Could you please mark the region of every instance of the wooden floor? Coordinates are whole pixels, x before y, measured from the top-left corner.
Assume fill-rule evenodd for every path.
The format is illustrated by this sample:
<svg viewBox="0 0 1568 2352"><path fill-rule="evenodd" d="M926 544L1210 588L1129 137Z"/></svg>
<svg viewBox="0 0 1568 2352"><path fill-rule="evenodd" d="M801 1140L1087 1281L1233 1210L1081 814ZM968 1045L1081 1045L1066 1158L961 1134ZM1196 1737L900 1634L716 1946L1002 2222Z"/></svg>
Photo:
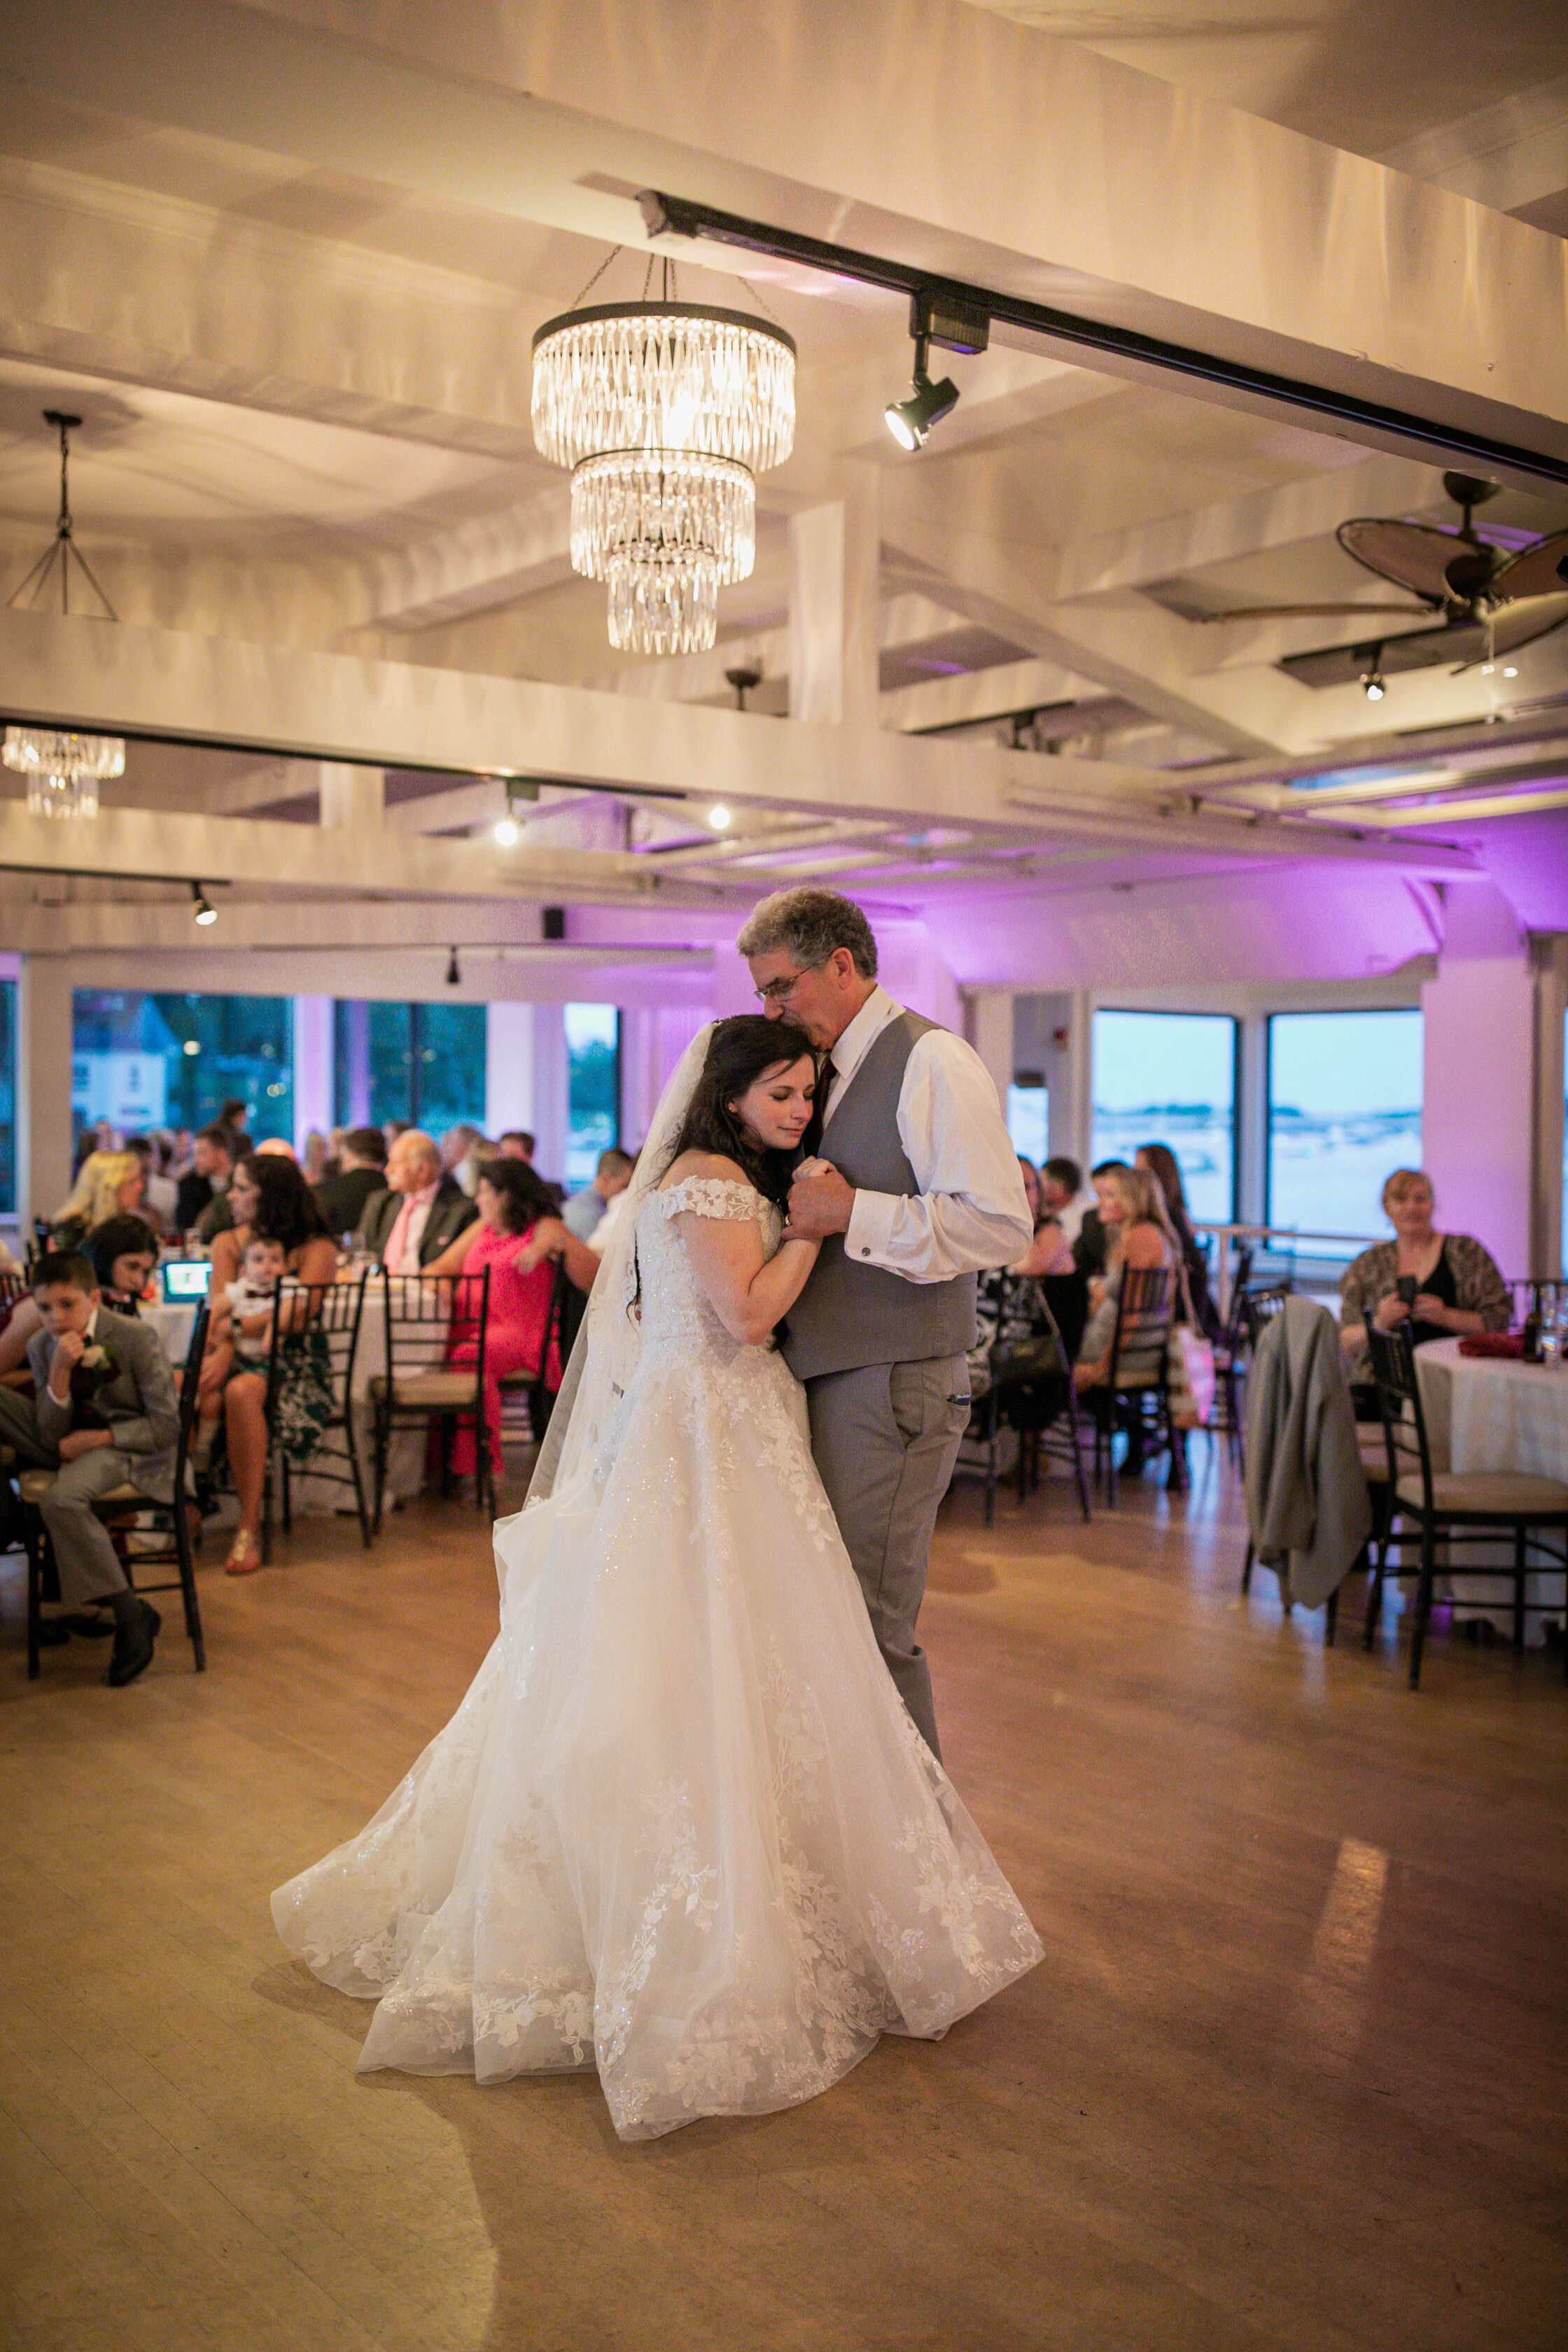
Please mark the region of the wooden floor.
<svg viewBox="0 0 1568 2352"><path fill-rule="evenodd" d="M495 1592L483 1527L472 1511L423 1505L397 1517L369 1558L344 1523L301 1523L274 1570L243 1584L203 1573L211 1669L199 1679L171 1622L149 1675L125 1694L103 1686L104 1646L73 1643L25 1681L18 1562L0 1565L0 2346L7 2352L310 2352L505 2347L507 2352L1039 2347L1560 2352L1568 2315L1568 1696L1555 1658L1478 1651L1439 1632L1416 1697L1392 1650L1322 1649L1321 1618L1284 1620L1269 1576L1240 1603L1238 1499L1199 1447L1194 1501L1170 1505L1151 1480L1085 1530L1058 1486L985 1528L972 1488L948 1507L924 1619L951 1769L1043 1934L1046 1964L936 2046L887 2042L832 2095L786 2115L619 2147L592 2076L475 2085L352 2074L367 2012L288 1963L270 1931L268 1890L359 1823L447 1715L489 1640Z"/></svg>

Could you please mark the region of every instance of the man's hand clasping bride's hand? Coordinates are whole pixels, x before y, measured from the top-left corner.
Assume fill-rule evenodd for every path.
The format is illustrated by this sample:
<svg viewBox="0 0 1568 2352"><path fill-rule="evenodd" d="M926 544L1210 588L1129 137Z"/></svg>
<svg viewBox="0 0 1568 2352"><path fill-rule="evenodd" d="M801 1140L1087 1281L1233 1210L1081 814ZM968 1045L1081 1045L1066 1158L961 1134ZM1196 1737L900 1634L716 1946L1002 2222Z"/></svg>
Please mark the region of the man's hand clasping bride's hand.
<svg viewBox="0 0 1568 2352"><path fill-rule="evenodd" d="M785 1238L816 1240L847 1230L856 1195L855 1191L831 1163L815 1157L803 1161L794 1173L789 1198Z"/></svg>

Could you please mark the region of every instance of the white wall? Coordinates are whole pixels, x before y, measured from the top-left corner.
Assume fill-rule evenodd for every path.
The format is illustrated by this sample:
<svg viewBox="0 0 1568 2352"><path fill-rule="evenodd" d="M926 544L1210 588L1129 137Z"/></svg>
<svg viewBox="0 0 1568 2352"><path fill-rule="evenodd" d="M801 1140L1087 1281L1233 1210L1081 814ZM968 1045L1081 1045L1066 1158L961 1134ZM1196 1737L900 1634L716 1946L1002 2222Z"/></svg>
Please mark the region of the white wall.
<svg viewBox="0 0 1568 2352"><path fill-rule="evenodd" d="M1436 1188L1438 1228L1473 1234L1486 1245L1507 1278L1531 1273L1531 1200L1535 1157L1536 973L1510 908L1490 883L1448 886L1447 937L1436 976L1423 989L1424 1055L1423 1159Z"/></svg>

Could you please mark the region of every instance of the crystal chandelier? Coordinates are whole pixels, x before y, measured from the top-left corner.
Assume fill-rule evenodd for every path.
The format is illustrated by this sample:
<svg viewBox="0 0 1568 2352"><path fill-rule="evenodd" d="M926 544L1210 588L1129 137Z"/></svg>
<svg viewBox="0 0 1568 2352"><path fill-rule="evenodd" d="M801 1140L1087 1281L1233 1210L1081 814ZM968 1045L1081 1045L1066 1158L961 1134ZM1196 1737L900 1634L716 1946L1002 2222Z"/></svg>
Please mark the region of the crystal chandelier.
<svg viewBox="0 0 1568 2352"><path fill-rule="evenodd" d="M665 301L584 309L548 321L533 338L532 427L537 446L546 459L572 467L571 560L576 572L607 583L609 639L617 648L660 656L707 649L716 641L718 589L750 575L755 553L755 472L786 459L793 445L795 345L783 331L743 312Z"/></svg>
<svg viewBox="0 0 1568 2352"><path fill-rule="evenodd" d="M93 817L99 813L99 782L122 775L126 762L122 739L12 725L5 728L3 763L27 777L27 812L48 817Z"/></svg>

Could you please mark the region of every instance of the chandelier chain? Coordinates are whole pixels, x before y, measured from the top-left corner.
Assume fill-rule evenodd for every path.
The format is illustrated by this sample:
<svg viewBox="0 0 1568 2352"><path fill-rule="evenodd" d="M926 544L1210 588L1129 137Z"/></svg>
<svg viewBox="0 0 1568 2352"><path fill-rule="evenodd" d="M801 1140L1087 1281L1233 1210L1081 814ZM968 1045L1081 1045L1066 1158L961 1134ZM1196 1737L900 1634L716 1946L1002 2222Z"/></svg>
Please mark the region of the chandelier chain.
<svg viewBox="0 0 1568 2352"><path fill-rule="evenodd" d="M617 256L626 249L622 245L617 244L611 247L604 259L590 276L573 300L570 308L574 310L581 306L585 296L605 274Z"/></svg>

